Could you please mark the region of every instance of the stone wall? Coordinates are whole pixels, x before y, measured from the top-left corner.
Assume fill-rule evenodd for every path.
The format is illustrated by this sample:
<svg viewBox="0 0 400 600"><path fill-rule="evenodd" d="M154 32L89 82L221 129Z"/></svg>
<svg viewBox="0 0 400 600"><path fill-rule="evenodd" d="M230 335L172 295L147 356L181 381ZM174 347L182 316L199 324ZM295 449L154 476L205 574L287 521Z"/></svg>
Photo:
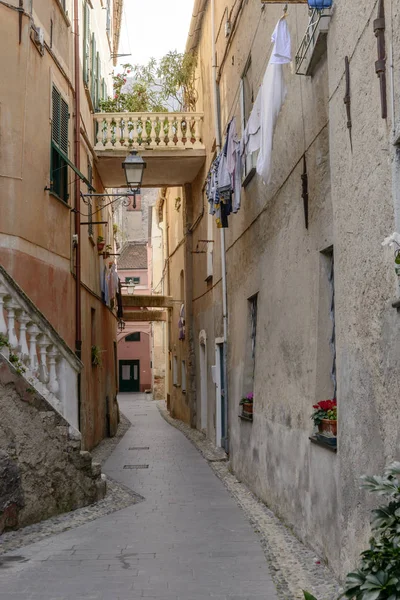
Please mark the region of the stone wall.
<svg viewBox="0 0 400 600"><path fill-rule="evenodd" d="M68 423L33 389L25 378L17 373L8 361L0 354L0 535L3 530L21 527L46 519L54 515L81 507L101 499L105 494L105 480L102 479L100 465L94 464L89 453L81 451L81 442L70 437Z"/></svg>

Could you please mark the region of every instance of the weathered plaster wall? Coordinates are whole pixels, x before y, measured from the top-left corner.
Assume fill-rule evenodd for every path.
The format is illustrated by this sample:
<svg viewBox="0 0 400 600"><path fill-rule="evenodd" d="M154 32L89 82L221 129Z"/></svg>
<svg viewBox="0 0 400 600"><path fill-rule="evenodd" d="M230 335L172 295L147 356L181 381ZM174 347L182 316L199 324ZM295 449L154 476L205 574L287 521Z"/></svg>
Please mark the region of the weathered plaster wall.
<svg viewBox="0 0 400 600"><path fill-rule="evenodd" d="M72 248L74 191L75 172L68 168L68 203L62 202L44 189L50 185L51 91L54 83L69 106L68 156L74 162L73 139L74 124L73 57L73 36L71 24L55 0L39 0L33 3L32 17L35 25L43 28L47 47L41 55L30 37L30 21L26 14L22 16L21 44L19 44L18 13L5 6L0 5L0 36L1 72L8 85L0 88L0 262L43 313L71 348L75 350L75 254ZM88 234L88 226L82 226L79 232L82 262L82 325L83 355L81 427L85 446L90 448L101 440L108 431L115 432L117 415L114 357L115 319L101 301L100 271L103 267L103 259L98 257L95 241L98 235L106 237L108 243L112 243L111 208L95 212L96 220L110 221L108 228L95 225L92 238ZM86 176L88 159L93 167L94 184L98 192L103 189L96 172L90 140L94 139L92 108L81 74L81 129L86 132L89 143L81 136L81 163L78 167ZM106 36L106 11L97 3L91 11L91 31L95 33L102 73L111 89L110 53ZM104 369L93 372L91 364L91 308L96 310L95 330L99 332L99 343L105 351ZM82 201L80 206L82 221L87 221L88 206ZM66 9L72 17L72 0L66 0ZM80 6L80 25L83 30L83 2ZM25 2L23 7L29 13L31 3ZM86 185L82 184L81 191L86 192ZM51 41L51 20L53 24Z"/></svg>
<svg viewBox="0 0 400 600"><path fill-rule="evenodd" d="M386 462L398 457L399 423L396 407L400 379L396 360L399 350L399 317L391 305L397 291L391 253L383 250L380 242L395 229L399 219L399 160L391 144L397 123L391 123L390 77L387 84L389 119L381 120L379 84L375 74L376 42L372 23L378 6L374 0L350 7L344 0L336 0L329 30L327 55L321 60L312 78L296 76L287 65L284 69L288 92L274 135L272 182L266 186L255 176L243 191L240 214L230 217L226 234L229 326L228 343L230 458L234 470L273 510L326 559L340 577L353 568L369 536L368 511L373 502L358 488L361 473L378 473ZM237 24L228 46L224 34L224 6L216 5L217 52L222 132L234 114L240 134L239 82L251 51L251 81L255 97L271 52L270 37L283 7L248 3L238 5L233 1L226 4L232 24L239 9ZM310 443L312 403L334 394L328 374L332 361L328 351L332 324L327 314L326 267L323 251L334 246L336 335L339 432L337 455ZM193 287L195 334L206 331L208 367L214 364L214 339L222 335L219 232L213 225L214 273L206 282L206 255L193 256L196 265ZM204 138L208 152L205 167L193 185L194 215L201 215L192 240L208 239L203 185L215 148L211 100L210 3L204 18L199 46L199 110L206 110ZM254 423L238 420L238 403L243 392L248 330L248 299L258 292L257 340L254 385ZM395 1L386 13L386 44L393 40L395 120L399 114L400 91L396 70L398 52L400 8ZM289 6L287 20L291 34L293 55L305 32L308 18L306 6ZM353 151L346 124L344 56L350 56ZM309 193L309 229L305 229L301 188L302 154L306 153ZM207 435L215 440L215 390L209 375ZM196 343L197 393L200 389L199 347Z"/></svg>
<svg viewBox="0 0 400 600"><path fill-rule="evenodd" d="M2 416L0 426L0 533L5 529L18 528L91 503L105 496L105 481L101 480L100 465L93 465L89 452L80 452L80 442L69 439L67 422L38 394L30 388L29 382L15 372L9 362L0 354L0 408Z"/></svg>

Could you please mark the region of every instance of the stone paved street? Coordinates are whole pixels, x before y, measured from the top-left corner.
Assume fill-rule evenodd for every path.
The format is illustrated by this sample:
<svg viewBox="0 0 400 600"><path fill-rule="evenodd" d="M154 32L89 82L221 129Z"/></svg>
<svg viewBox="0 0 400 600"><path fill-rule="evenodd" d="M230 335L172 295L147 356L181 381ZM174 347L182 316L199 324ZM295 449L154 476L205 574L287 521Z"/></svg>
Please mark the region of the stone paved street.
<svg viewBox="0 0 400 600"><path fill-rule="evenodd" d="M141 598L154 598L162 600L202 600L209 597L218 600L275 600L276 594L260 542L242 511L206 462L183 434L162 419L154 402L144 395L123 395L120 399L121 411L134 423L105 464L105 473L144 497L144 501L76 528L50 537L2 556L0 563L0 600L78 600L137 600Z"/></svg>

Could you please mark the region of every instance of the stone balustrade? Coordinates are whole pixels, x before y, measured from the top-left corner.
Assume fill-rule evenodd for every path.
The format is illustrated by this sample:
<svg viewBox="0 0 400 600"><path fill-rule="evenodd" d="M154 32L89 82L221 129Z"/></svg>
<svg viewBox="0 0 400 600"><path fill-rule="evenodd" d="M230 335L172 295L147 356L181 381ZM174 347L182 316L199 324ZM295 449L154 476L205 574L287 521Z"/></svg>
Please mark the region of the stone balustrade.
<svg viewBox="0 0 400 600"><path fill-rule="evenodd" d="M8 339L8 346L0 344L0 351L6 358L14 360L14 365L40 394L66 419L76 434L79 426L78 409L78 390L77 377L83 366L81 362L66 344L47 320L5 270L0 265L0 333Z"/></svg>
<svg viewBox="0 0 400 600"><path fill-rule="evenodd" d="M203 113L183 113L98 113L94 115L96 135L96 150L120 149L127 148L134 149L138 148L147 149L204 149L205 147L202 141L202 135Z"/></svg>

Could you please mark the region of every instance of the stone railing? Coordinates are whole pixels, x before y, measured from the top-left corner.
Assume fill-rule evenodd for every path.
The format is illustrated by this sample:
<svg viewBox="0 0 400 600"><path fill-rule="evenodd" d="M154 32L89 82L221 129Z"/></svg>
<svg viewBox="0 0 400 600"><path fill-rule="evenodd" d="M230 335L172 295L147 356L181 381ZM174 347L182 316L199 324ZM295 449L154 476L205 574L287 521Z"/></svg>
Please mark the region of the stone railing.
<svg viewBox="0 0 400 600"><path fill-rule="evenodd" d="M95 150L101 150L127 148L160 149L203 149L202 136L203 113L96 113L94 116L96 136Z"/></svg>
<svg viewBox="0 0 400 600"><path fill-rule="evenodd" d="M51 325L22 290L7 273L4 268L0 266L0 332L2 340L7 338L9 346L0 344L0 351L7 359L11 359L18 372L23 375L31 384L68 422L76 433L79 427L78 408L78 393L77 376L83 366L81 362L66 344Z"/></svg>

